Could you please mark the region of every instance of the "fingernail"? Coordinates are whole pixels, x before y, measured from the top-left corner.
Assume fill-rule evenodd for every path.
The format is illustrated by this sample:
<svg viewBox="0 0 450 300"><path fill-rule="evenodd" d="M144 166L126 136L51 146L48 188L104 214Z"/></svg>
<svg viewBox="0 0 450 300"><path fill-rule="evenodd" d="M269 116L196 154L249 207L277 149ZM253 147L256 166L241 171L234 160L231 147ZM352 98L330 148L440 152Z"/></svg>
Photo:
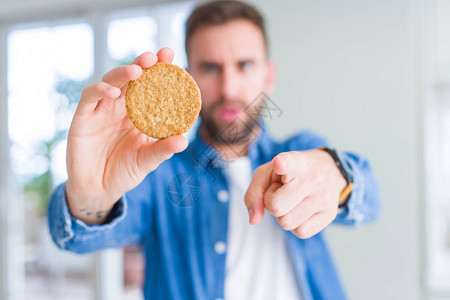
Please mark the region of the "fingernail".
<svg viewBox="0 0 450 300"><path fill-rule="evenodd" d="M252 208L248 210L249 216L249 221L251 221L251 219L254 214L254 209Z"/></svg>

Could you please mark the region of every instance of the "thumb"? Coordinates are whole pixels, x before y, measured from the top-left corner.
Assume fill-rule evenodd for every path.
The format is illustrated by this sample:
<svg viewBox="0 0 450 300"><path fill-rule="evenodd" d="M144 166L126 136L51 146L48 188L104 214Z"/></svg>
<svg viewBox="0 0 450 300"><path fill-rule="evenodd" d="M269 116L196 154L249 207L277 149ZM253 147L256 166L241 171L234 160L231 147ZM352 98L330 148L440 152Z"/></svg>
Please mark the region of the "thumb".
<svg viewBox="0 0 450 300"><path fill-rule="evenodd" d="M181 152L186 149L188 143L187 138L181 135L176 136L172 136L166 139L163 139L143 145L140 150L138 156L138 161L139 169L143 171L147 174L151 172L157 168L160 164L166 160L170 159L173 155L175 153Z"/></svg>
<svg viewBox="0 0 450 300"><path fill-rule="evenodd" d="M273 158L272 162L273 164L273 172L278 175L282 177L282 183L284 184L290 181L294 178L294 173L297 167L297 159L298 161L297 153L293 152L282 152Z"/></svg>

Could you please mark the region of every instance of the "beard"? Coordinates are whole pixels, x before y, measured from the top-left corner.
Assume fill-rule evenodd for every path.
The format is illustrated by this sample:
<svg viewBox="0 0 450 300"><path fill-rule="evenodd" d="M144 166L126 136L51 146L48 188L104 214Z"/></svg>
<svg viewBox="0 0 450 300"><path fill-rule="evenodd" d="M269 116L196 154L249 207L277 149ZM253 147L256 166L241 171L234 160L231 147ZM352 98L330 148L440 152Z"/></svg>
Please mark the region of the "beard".
<svg viewBox="0 0 450 300"><path fill-rule="evenodd" d="M203 127L214 142L221 144L240 144L249 141L254 133L254 129L258 126L258 122L260 115L260 109L252 107L251 117L246 105L247 103L240 101L235 101L232 103L239 105L244 113L231 122L222 122L220 119L216 118L214 113L220 108L220 106L226 103L223 99L210 107L201 111L200 116L202 120Z"/></svg>

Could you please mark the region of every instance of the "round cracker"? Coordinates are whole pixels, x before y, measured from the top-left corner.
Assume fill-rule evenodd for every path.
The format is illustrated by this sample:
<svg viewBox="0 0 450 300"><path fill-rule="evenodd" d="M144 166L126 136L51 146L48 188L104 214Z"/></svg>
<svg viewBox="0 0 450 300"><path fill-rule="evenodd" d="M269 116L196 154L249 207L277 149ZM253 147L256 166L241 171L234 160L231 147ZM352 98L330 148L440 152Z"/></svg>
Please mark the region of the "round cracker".
<svg viewBox="0 0 450 300"><path fill-rule="evenodd" d="M197 119L201 108L201 98L198 86L190 74L183 69L170 63L159 62L152 67L143 69L143 74L136 80L129 83L125 96L126 108L130 119L137 129L141 132L153 138L162 139L170 136L183 134L190 129Z"/></svg>

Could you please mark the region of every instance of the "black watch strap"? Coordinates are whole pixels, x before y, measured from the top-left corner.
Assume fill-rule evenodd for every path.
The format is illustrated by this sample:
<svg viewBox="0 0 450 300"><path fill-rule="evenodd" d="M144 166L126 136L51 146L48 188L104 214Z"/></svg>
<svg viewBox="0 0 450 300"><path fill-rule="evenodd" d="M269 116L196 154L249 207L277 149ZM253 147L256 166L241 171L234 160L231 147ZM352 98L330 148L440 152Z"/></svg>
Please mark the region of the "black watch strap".
<svg viewBox="0 0 450 300"><path fill-rule="evenodd" d="M348 172L347 171L343 165L343 163L340 158L336 151L336 150L325 147L321 148L320 149L326 152L332 157L335 162L336 165L341 173L345 179L348 186L351 183L353 183L353 176Z"/></svg>
<svg viewBox="0 0 450 300"><path fill-rule="evenodd" d="M353 188L353 177L345 168L342 161L339 156L336 150L325 147L320 148L320 150L322 150L328 153L333 159L334 160L337 167L346 181L346 186L341 193L339 201L340 200L347 200L351 193Z"/></svg>

